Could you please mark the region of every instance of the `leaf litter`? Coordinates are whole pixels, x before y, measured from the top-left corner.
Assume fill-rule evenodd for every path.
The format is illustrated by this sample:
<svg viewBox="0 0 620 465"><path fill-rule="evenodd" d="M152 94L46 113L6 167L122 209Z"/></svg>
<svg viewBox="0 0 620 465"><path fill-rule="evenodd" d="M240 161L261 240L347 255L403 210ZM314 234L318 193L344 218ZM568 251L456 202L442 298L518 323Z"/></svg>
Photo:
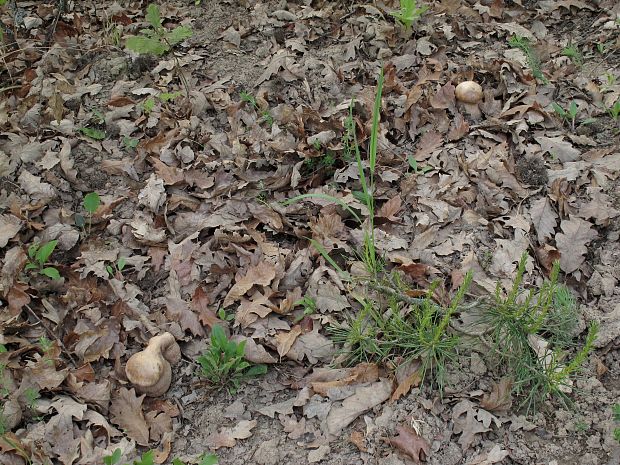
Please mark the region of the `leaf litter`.
<svg viewBox="0 0 620 465"><path fill-rule="evenodd" d="M159 6L165 28L190 27L194 33L165 56L135 55L123 45L144 26L144 10L125 1L95 7L91 2L6 2L0 9L3 26L0 113L0 324L3 432L0 449L15 464L27 460L58 463L100 463L118 447L127 461L144 448L158 448L157 462L217 449L222 463L317 463L368 463L418 461L437 463L566 462L605 463L613 448L608 410L619 393L612 379L619 375L618 340L620 336L619 260L620 162L617 118L610 110L620 97L616 4L610 1L587 2L436 2L407 30L391 17L399 2L359 5L326 0L311 2L168 2ZM564 276L584 305L580 320L601 321L595 372L578 381L577 420L565 408L527 421L514 414L510 378L501 378L460 354L443 398L422 384L415 360L393 368L364 363L348 368L328 367L340 354L327 329L359 308L356 295L308 241L310 237L352 272L358 264L349 258L363 240L363 231L342 205L367 217L366 206L353 194L359 190L360 172L347 154L345 123L352 97L355 128L362 151L368 144L378 68L385 69L377 169L376 244L388 267L398 269L423 291L436 278L447 289L456 289L469 269L473 271L475 292L494 292L496 280L508 288L523 250L529 250L528 280L539 283L558 259ZM246 358L275 368L237 393L240 412L221 417L231 398L202 389L191 361L204 350L213 325L224 326L236 341L246 340ZM180 343L187 362L174 369L172 389L162 398L139 397L125 379L124 364L151 336L168 330ZM26 271L29 245L59 241L49 261L62 278L55 280ZM455 100L457 83L474 79L483 84L484 98L477 106ZM286 207L281 202L303 193L337 196L342 206L316 196ZM577 101L574 122L554 114L552 102L567 109ZM102 203L90 216L81 203L93 191ZM308 295L317 306L308 314L298 302ZM334 439L351 437L351 448L335 447ZM582 56L582 63L563 52L573 45ZM593 435L587 440L579 426L588 420ZM532 429L542 445L530 448ZM277 448L258 446L269 439Z"/></svg>

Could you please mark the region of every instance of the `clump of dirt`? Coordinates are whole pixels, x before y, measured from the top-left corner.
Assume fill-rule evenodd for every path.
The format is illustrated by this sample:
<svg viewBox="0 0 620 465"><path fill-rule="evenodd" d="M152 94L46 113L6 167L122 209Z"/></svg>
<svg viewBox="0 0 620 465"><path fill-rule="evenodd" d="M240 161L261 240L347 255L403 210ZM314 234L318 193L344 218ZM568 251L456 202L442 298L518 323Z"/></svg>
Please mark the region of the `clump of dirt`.
<svg viewBox="0 0 620 465"><path fill-rule="evenodd" d="M526 156L519 159L516 163L516 174L518 179L525 184L538 187L546 185L548 181L548 174L544 162L540 157L532 156Z"/></svg>

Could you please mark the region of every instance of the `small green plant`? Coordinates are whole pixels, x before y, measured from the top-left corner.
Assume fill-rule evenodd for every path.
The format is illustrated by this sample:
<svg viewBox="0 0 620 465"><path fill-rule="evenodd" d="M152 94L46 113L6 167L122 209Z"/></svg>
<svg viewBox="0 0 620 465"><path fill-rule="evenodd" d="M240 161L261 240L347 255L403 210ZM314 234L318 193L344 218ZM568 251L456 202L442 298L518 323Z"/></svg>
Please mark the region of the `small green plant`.
<svg viewBox="0 0 620 465"><path fill-rule="evenodd" d="M138 145L139 143L139 139L127 137L128 136L123 136L122 140L123 144L126 149L131 150L135 149Z"/></svg>
<svg viewBox="0 0 620 465"><path fill-rule="evenodd" d="M149 4L147 8L145 17L150 26L149 28L140 30L141 35L129 37L126 41L127 48L139 54L153 54L158 56L162 56L169 51L176 45L191 37L193 33L192 29L187 26L178 26L171 31L163 27L159 7L154 4Z"/></svg>
<svg viewBox="0 0 620 465"><path fill-rule="evenodd" d="M424 174L427 172L432 170L433 168L430 166L419 167L417 160L411 155L408 155L407 160L410 167L415 175Z"/></svg>
<svg viewBox="0 0 620 465"><path fill-rule="evenodd" d="M155 465L155 454L153 450L149 450L133 461L131 465ZM121 448L117 448L112 455L103 457L104 465L115 465L120 462L122 454ZM215 454L204 454L200 459L199 465L218 465L218 459ZM185 463L178 458L174 458L172 462L173 465L185 465Z"/></svg>
<svg viewBox="0 0 620 465"><path fill-rule="evenodd" d="M294 304L295 307L300 306L303 308L303 313L298 316L294 319L294 323L297 324L307 316L314 314L316 311L316 302L314 298L305 295L302 299L297 300Z"/></svg>
<svg viewBox="0 0 620 465"><path fill-rule="evenodd" d="M79 130L86 136L94 140L99 140L97 141L104 140L106 137L106 132L100 129L88 127L81 127Z"/></svg>
<svg viewBox="0 0 620 465"><path fill-rule="evenodd" d="M571 101L567 109L562 108L562 107L554 101L551 105L554 110L560 117L564 121L569 123L574 132L575 126L575 120L578 113L578 109L577 105L575 101Z"/></svg>
<svg viewBox="0 0 620 465"><path fill-rule="evenodd" d="M499 283L493 301L479 306L480 324L486 328L491 337L493 349L492 354L499 366L503 366L514 379L513 389L516 394L523 396L522 407L527 407L528 411L536 408L537 404L549 396L554 396L569 404L567 393L570 389L571 379L578 371L592 349L598 328L596 324L591 324L583 346L578 350L572 340L577 320L577 305L567 288L558 284L559 262L555 263L549 278L540 287L524 292L521 287L528 255L524 252L519 263L515 280L504 298ZM570 350L575 352L572 359L567 358Z"/></svg>
<svg viewBox="0 0 620 465"><path fill-rule="evenodd" d="M527 38L515 35L510 37L508 41L510 46L521 50L525 55L527 59L528 65L532 71L532 76L545 84L549 82L542 72L540 61L533 48L530 42Z"/></svg>
<svg viewBox="0 0 620 465"><path fill-rule="evenodd" d="M82 203L84 208L88 214L88 230L85 234L90 235L92 224L92 217L99 207L101 203L100 196L96 192L92 192L85 195ZM84 229L86 226L86 220L83 215L79 214L75 214L75 224L79 227Z"/></svg>
<svg viewBox="0 0 620 465"><path fill-rule="evenodd" d="M54 250L57 244L58 240L53 240L44 244L38 243L34 243L28 247L28 257L29 259L24 268L25 271L31 270L35 270L40 274L55 280L60 279L59 271L54 266L46 266L50 257Z"/></svg>
<svg viewBox="0 0 620 465"><path fill-rule="evenodd" d="M609 115L616 121L618 121L620 117L620 99L618 99L608 110Z"/></svg>
<svg viewBox="0 0 620 465"><path fill-rule="evenodd" d="M562 55L568 57L576 65L580 67L583 65L583 55L576 46L570 45L561 50Z"/></svg>
<svg viewBox="0 0 620 465"><path fill-rule="evenodd" d="M245 341L237 342L229 340L220 326L216 325L212 328L211 339L211 345L208 351L196 359L201 366L200 375L204 377L211 383L221 388L225 386L230 394L235 393L243 380L267 373L267 367L261 364L253 366L244 359L245 345Z"/></svg>
<svg viewBox="0 0 620 465"><path fill-rule="evenodd" d="M389 13L408 30L410 29L414 22L418 21L424 12L428 11L428 6L424 5L419 7L416 0L400 0L400 9Z"/></svg>
<svg viewBox="0 0 620 465"><path fill-rule="evenodd" d="M242 101L248 103L260 115L262 119L269 127L273 126L274 120L271 114L268 109L261 110L255 97L245 91L240 91L240 97Z"/></svg>
<svg viewBox="0 0 620 465"><path fill-rule="evenodd" d="M114 263L106 265L106 270L108 273L110 277L121 276L122 276L122 272L126 265L126 259L123 257L121 257Z"/></svg>
<svg viewBox="0 0 620 465"><path fill-rule="evenodd" d="M217 314L219 319L223 321L228 322L234 321L235 317L234 313L227 314L226 310L223 308L219 308Z"/></svg>
<svg viewBox="0 0 620 465"><path fill-rule="evenodd" d="M30 387L25 389L24 394L26 405L30 410L34 410L36 407L37 402L41 397L41 396L38 390L34 388Z"/></svg>
<svg viewBox="0 0 620 465"><path fill-rule="evenodd" d="M620 403L615 403L612 410L613 414L613 418L616 423L620 425L620 407ZM615 427L613 433L615 439L619 444L620 442L620 426L619 427Z"/></svg>

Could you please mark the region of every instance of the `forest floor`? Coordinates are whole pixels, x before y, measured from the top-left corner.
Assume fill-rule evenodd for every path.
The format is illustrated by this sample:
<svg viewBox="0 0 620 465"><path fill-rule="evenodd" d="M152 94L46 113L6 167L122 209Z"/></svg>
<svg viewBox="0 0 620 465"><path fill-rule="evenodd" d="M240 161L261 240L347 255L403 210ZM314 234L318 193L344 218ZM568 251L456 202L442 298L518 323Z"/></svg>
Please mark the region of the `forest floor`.
<svg viewBox="0 0 620 465"><path fill-rule="evenodd" d="M620 6L616 0L443 0L423 3L429 8L407 28L393 14L400 2L193 0L158 2L162 22L160 55L130 51L126 40L146 28L147 1L8 1L0 7L0 302L0 464L100 464L118 448L123 464L152 448L156 463L199 463L203 453L216 454L220 464L413 464L620 464L614 408L620 396ZM493 348L459 332L473 317L463 310L455 312L445 335L461 335L439 389L432 370L423 380L408 368L420 360L359 350L373 339L363 336L345 350L332 329L352 324L365 306L412 316L409 300L428 294L440 305L450 301L470 271L473 279L465 303L510 290L523 252L527 253L522 289L540 289L559 259L560 279L578 303L565 364L585 345L587 328L598 321L598 336L562 402L557 396L544 396L535 410L523 408L524 391L512 384L518 375L497 362ZM144 397L129 383L124 369L128 358L158 333L170 332L181 347L182 361L172 367L172 387L160 397ZM267 373L242 382L238 390L216 389L199 374L198 357L209 349L212 327L219 324L233 341L245 341L245 359L267 365ZM370 279L359 252L371 224L382 280ZM455 86L470 79L482 85L482 100L468 105L455 98ZM381 69L384 74L375 163L372 159L373 110ZM364 179L372 184L376 210L370 211L362 192ZM549 335L541 331L526 350L536 354ZM364 177L354 156L352 131L359 145ZM176 43L171 34L178 26L192 34ZM37 254L32 244L56 245L50 254ZM362 358L346 366L347 352L355 348ZM295 203L283 202L301 194L313 194Z"/></svg>

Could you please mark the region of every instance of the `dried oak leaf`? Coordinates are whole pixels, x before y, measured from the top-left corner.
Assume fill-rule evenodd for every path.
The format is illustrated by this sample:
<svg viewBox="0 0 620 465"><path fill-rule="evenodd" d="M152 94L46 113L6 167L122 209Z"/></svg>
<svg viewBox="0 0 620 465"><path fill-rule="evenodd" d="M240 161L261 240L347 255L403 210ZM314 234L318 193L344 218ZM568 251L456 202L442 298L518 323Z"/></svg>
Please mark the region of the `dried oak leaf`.
<svg viewBox="0 0 620 465"><path fill-rule="evenodd" d="M546 239L552 237L557 223L557 214L553 209L547 197L543 197L531 203L530 212L531 219L536 231L539 244L544 244Z"/></svg>
<svg viewBox="0 0 620 465"><path fill-rule="evenodd" d="M214 311L209 308L212 302L209 296L206 292L203 287L197 287L193 294L190 306L198 315L199 320L205 327L211 328L216 325L224 326L224 322L218 318Z"/></svg>
<svg viewBox="0 0 620 465"><path fill-rule="evenodd" d="M173 320L178 322L183 330L188 330L195 336L204 336L204 330L199 320L199 316L189 308L187 302L177 297L168 297L166 300L166 315Z"/></svg>
<svg viewBox="0 0 620 465"><path fill-rule="evenodd" d="M130 438L134 440L140 445L146 446L149 442L149 429L142 411L142 405L145 395L136 398L135 389L128 390L122 386L113 398L110 408L110 418L112 422L122 428Z"/></svg>
<svg viewBox="0 0 620 465"><path fill-rule="evenodd" d="M223 307L229 306L241 297L255 285L259 285L266 286L270 284L275 277L276 273L275 265L267 262L261 262L256 265L248 268L244 276L237 276L235 283L226 296L223 303Z"/></svg>
<svg viewBox="0 0 620 465"><path fill-rule="evenodd" d="M301 325L295 325L290 331L286 332L281 332L276 334L275 339L276 346L279 356L282 357L286 355L294 343L296 339L302 332Z"/></svg>
<svg viewBox="0 0 620 465"><path fill-rule="evenodd" d="M511 408L512 404L511 394L513 380L509 377L503 377L498 383L494 383L492 387L491 393L485 393L480 403L481 407L486 410L497 413L505 413Z"/></svg>
<svg viewBox="0 0 620 465"><path fill-rule="evenodd" d="M341 430L353 422L359 415L384 402L389 398L392 390L392 382L386 379L382 379L378 382L359 386L355 388L355 393L343 401L341 406L332 407L327 416L325 423L327 433L334 435L339 434Z"/></svg>
<svg viewBox="0 0 620 465"><path fill-rule="evenodd" d="M257 420L241 420L238 424L231 428L224 428L218 433L214 433L208 436L206 440L207 446L217 450L222 447L230 448L234 447L238 439L244 439L248 438L252 435L251 431L257 424Z"/></svg>
<svg viewBox="0 0 620 465"><path fill-rule="evenodd" d="M21 229L22 223L20 219L12 215L8 214L2 214L0 217L0 249L6 246L9 240L13 238L19 231Z"/></svg>
<svg viewBox="0 0 620 465"><path fill-rule="evenodd" d="M390 399L392 402L397 400L401 397L409 392L411 388L419 385L422 380L421 362L417 359L415 359L399 365L396 370L396 378L398 385L394 391Z"/></svg>
<svg viewBox="0 0 620 465"><path fill-rule="evenodd" d="M476 435L491 430L483 425L484 424L476 419L475 407L473 403L467 400L463 400L454 406L452 417L454 424L454 434L462 434L458 441L464 449L462 450L467 450L473 443Z"/></svg>
<svg viewBox="0 0 620 465"><path fill-rule="evenodd" d="M427 460L425 459L429 456L430 448L430 443L419 435L414 429L406 425L398 425L396 429L398 434L396 437L388 439L389 443L411 457L416 463Z"/></svg>
<svg viewBox="0 0 620 465"><path fill-rule="evenodd" d="M571 273L579 269L585 258L584 257L587 251L586 245L599 235L595 230L591 229L592 223L578 218L573 218L569 220L563 220L560 225L563 232L556 234L555 238L557 247L561 255L560 260L560 268L566 273Z"/></svg>

